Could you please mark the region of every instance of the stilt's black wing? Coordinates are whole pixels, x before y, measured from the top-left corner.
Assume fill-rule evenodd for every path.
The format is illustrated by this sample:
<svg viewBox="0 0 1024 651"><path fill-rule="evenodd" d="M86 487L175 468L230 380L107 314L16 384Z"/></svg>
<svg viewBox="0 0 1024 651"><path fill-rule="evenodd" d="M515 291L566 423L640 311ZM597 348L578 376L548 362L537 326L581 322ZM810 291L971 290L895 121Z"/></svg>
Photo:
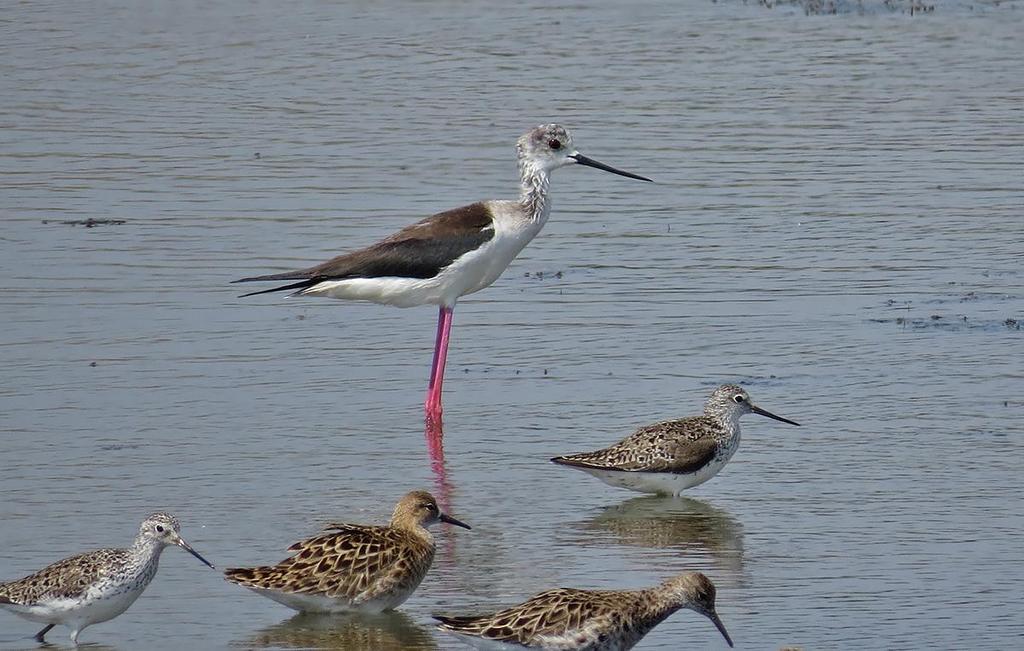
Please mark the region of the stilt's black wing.
<svg viewBox="0 0 1024 651"><path fill-rule="evenodd" d="M476 203L464 207L440 213L405 228L384 240L363 249L339 256L319 265L302 270L245 278L233 282L277 281L290 280L298 282L242 295L247 296L273 292L295 290L300 293L305 289L325 281L359 278L397 277L414 278L432 278L461 256L480 247L494 237L493 216L485 203Z"/></svg>

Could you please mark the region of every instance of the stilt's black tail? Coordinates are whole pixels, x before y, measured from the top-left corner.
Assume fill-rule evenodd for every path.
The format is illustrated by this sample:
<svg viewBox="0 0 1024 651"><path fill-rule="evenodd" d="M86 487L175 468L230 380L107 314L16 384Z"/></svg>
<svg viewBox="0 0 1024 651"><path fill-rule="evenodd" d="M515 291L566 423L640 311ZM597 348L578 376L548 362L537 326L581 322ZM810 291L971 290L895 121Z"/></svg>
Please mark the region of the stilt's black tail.
<svg viewBox="0 0 1024 651"><path fill-rule="evenodd" d="M300 290L313 286L321 281L318 279L307 279L298 282L282 286L247 293L239 296L241 298L257 295L276 292L296 290ZM286 279L288 278L276 278L272 276L265 276L261 277L246 278L234 281L232 283Z"/></svg>

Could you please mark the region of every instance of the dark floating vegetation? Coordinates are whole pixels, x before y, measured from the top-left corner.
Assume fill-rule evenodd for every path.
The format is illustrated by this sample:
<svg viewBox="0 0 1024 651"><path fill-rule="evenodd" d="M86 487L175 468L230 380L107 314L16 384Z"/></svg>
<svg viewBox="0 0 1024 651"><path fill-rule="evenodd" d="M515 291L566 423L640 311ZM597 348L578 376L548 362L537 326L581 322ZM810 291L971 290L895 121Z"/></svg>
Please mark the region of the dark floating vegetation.
<svg viewBox="0 0 1024 651"><path fill-rule="evenodd" d="M754 386L774 386L778 385L778 376L773 373L768 375L752 375L740 376L735 379L735 383L743 387ZM708 381L702 381L701 385L706 387L717 388L715 381L710 380Z"/></svg>
<svg viewBox="0 0 1024 651"><path fill-rule="evenodd" d="M120 219L110 219L104 218L102 219L88 218L84 220L63 220L57 223L74 226L83 226L87 228L92 228L97 226L120 225L127 223L126 220ZM42 220L42 224L47 224L51 222L48 220Z"/></svg>
<svg viewBox="0 0 1024 651"><path fill-rule="evenodd" d="M542 281L546 278L550 279L551 278L561 279L565 275L563 271L559 270L554 272L536 271L532 273L528 271L524 273L524 278L532 278L536 280Z"/></svg>
<svg viewBox="0 0 1024 651"><path fill-rule="evenodd" d="M143 447L141 443L126 443L118 442L120 443L102 444L97 447L101 451L110 451L131 450Z"/></svg>
<svg viewBox="0 0 1024 651"><path fill-rule="evenodd" d="M525 375L528 377L538 377L538 372L540 372L539 377L545 377L549 375L549 368L537 369L537 368L525 370L521 369L514 369L510 370L497 367L484 367L480 368L468 367L462 367L462 374L489 374L493 372L497 375L513 375L518 376Z"/></svg>
<svg viewBox="0 0 1024 651"><path fill-rule="evenodd" d="M1008 330L1019 331L1021 327L1021 319L1011 317L993 316L990 312L982 316L973 316L957 311L951 313L943 307L983 302L1005 301L1016 297L1003 294L980 294L974 290L948 298L923 301L928 307L916 306L910 301L887 300L882 307L901 311L906 313L899 316L867 319L870 323L893 324L903 329L933 329L950 331L973 330ZM910 312L916 307L922 310L917 315Z"/></svg>
<svg viewBox="0 0 1024 651"><path fill-rule="evenodd" d="M953 331L970 330L1010 330L1019 331L1021 327L1020 320L1012 318L1000 319L972 319L965 315L959 314L951 317L935 314L924 317L871 318L868 322L882 324L894 324L904 329L915 329L920 330L927 329Z"/></svg>
<svg viewBox="0 0 1024 651"><path fill-rule="evenodd" d="M950 289L948 293L942 293L915 300L889 299L867 309L873 312L884 312L883 316L866 319L871 323L894 325L903 330L982 331L999 332L1020 331L1023 318L1016 315L1020 308L1021 296L1001 291L970 290L962 283L954 281L948 283ZM987 278L1005 273L985 272L981 276Z"/></svg>
<svg viewBox="0 0 1024 651"><path fill-rule="evenodd" d="M757 4L769 9L777 7L799 7L807 16L816 15L864 14L885 13L899 13L913 15L932 13L936 9L936 4L915 0L757 0Z"/></svg>

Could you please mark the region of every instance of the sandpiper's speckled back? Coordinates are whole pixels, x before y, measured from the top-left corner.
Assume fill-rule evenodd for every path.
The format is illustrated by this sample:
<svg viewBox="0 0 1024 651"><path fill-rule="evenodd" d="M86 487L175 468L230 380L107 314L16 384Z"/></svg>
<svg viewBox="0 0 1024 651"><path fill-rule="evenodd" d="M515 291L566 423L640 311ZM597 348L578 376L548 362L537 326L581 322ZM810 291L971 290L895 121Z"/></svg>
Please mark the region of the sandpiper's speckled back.
<svg viewBox="0 0 1024 651"><path fill-rule="evenodd" d="M73 599L79 597L109 571L126 566L130 559L130 552L126 549L101 549L70 557L54 563L37 572L18 580L0 584L0 604L33 605L49 599Z"/></svg>

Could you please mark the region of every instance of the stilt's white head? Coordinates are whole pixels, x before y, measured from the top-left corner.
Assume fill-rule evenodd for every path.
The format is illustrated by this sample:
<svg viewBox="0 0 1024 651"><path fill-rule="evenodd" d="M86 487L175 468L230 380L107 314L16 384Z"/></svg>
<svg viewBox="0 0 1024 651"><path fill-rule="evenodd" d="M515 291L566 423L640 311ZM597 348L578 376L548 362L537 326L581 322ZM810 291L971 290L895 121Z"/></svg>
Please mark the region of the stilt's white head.
<svg viewBox="0 0 1024 651"><path fill-rule="evenodd" d="M575 148L570 134L565 128L557 124L546 124L537 127L522 135L517 142L517 151L520 168L525 174L548 174L552 171L569 164L579 164L592 167L630 178L647 181L651 179L614 168L582 155Z"/></svg>

